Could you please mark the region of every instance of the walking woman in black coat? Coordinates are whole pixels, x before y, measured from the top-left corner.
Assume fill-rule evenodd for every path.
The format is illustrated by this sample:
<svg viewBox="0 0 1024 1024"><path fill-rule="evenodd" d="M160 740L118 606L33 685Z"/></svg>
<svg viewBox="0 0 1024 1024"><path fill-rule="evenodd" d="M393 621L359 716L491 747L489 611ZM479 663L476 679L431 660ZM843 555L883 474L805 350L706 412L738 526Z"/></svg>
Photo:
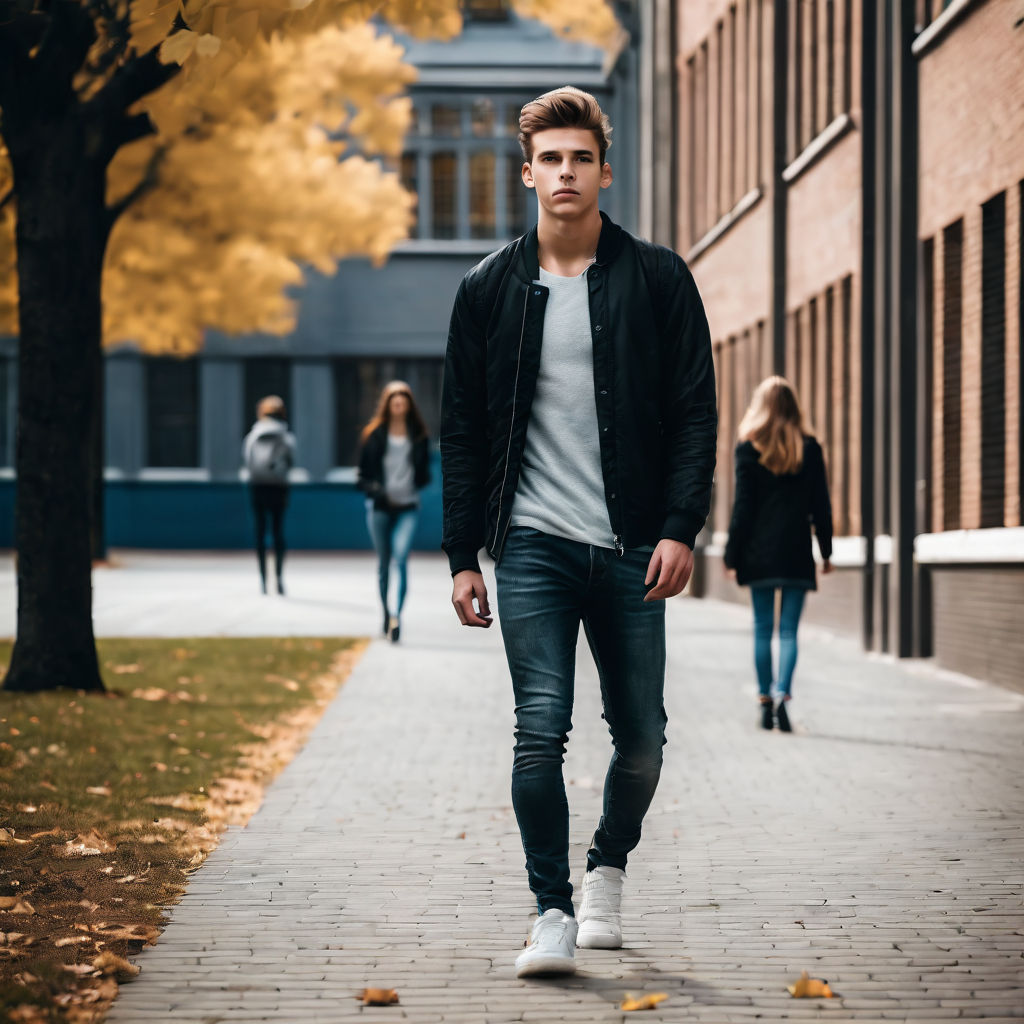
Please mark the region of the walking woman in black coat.
<svg viewBox="0 0 1024 1024"><path fill-rule="evenodd" d="M400 618L407 592L407 563L419 512L419 491L430 483L429 446L426 426L408 383L392 380L382 391L375 414L363 430L357 486L367 495L367 525L378 559L378 581L383 613L383 633L396 643L400 637ZM393 606L389 603L389 578L392 561L397 569L398 579L396 600Z"/></svg>
<svg viewBox="0 0 1024 1024"><path fill-rule="evenodd" d="M759 384L739 427L739 443L735 451L735 499L724 558L726 570L739 584L750 586L754 616L755 663L761 706L761 726L770 730L777 719L780 731L792 731L786 705L791 698L792 679L797 659L797 632L807 590L816 590L815 564L811 544L811 526L817 538L825 574L832 572L832 516L822 449L805 424L795 391L783 377L773 376ZM773 706L771 646L777 590L781 592L779 627L779 665L775 690L777 705Z"/></svg>

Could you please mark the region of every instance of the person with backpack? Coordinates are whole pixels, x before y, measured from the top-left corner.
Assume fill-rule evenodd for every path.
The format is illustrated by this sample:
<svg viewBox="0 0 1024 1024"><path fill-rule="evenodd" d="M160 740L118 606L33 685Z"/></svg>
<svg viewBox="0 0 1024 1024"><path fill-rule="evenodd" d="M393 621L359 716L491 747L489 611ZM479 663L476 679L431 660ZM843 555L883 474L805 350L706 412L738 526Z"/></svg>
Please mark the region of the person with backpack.
<svg viewBox="0 0 1024 1024"><path fill-rule="evenodd" d="M279 396L271 395L261 399L257 406L257 420L243 441L243 462L247 470L255 522L255 544L263 594L267 594L265 538L268 520L272 531L275 555L277 591L284 596L283 571L285 548L283 522L289 494L288 475L294 463L296 442L288 428L284 402Z"/></svg>
<svg viewBox="0 0 1024 1024"><path fill-rule="evenodd" d="M724 560L725 572L742 585L750 586L753 607L755 661L762 728L771 730L776 722L781 732L792 732L788 709L797 657L797 631L807 591L817 589L811 538L812 525L821 555L823 575L832 572L832 515L822 448L806 424L794 389L782 376L771 376L760 383L738 428L739 443L735 451L735 496ZM772 640L777 591L781 594L779 617L779 667L773 704Z"/></svg>
<svg viewBox="0 0 1024 1024"><path fill-rule="evenodd" d="M363 429L357 484L366 495L367 525L378 559L378 584L383 613L383 634L397 644L401 631L400 617L408 591L408 559L419 512L419 491L430 483L429 444L426 426L408 383L393 380L383 388L374 415ZM397 570L397 591L394 606L389 603L390 566L393 561Z"/></svg>
<svg viewBox="0 0 1024 1024"><path fill-rule="evenodd" d="M516 732L512 769L512 797L538 916L514 966L518 977L575 972L575 948L619 949L623 943L621 904L627 860L640 842L642 822L659 784L665 738L666 600L682 592L692 572L694 543L709 511L718 426L710 333L697 287L683 260L672 251L631 236L599 210L599 194L613 182L606 156L612 127L593 95L565 86L525 104L519 118L523 184L537 194L538 226L469 270L458 289L450 323L442 398L443 542L453 579L452 603L462 625L486 629L492 622L478 551L485 546L494 560L499 616L514 695ZM578 916L574 910L569 855L569 815L562 765L572 720L577 645L581 622L596 665L613 751L605 780L603 811L586 858Z"/></svg>

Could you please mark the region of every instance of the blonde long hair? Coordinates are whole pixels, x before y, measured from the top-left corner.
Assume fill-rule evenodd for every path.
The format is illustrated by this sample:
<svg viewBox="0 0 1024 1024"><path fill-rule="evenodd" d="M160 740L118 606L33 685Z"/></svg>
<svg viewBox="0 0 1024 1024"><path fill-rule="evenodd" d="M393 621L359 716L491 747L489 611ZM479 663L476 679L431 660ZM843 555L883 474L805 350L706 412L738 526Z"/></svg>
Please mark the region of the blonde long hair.
<svg viewBox="0 0 1024 1024"><path fill-rule="evenodd" d="M403 394L409 401L409 410L406 416L406 421L409 437L415 441L427 435L426 425L409 385L402 380L394 380L385 385L380 395L374 415L362 430L361 438L364 442L376 429L388 422L388 409L391 398L397 394Z"/></svg>
<svg viewBox="0 0 1024 1024"><path fill-rule="evenodd" d="M762 381L755 390L750 403L739 425L738 434L740 441L750 441L759 453L759 463L776 475L794 473L801 468L803 457L803 439L813 435L805 420L795 391L786 379L780 376L771 376Z"/></svg>

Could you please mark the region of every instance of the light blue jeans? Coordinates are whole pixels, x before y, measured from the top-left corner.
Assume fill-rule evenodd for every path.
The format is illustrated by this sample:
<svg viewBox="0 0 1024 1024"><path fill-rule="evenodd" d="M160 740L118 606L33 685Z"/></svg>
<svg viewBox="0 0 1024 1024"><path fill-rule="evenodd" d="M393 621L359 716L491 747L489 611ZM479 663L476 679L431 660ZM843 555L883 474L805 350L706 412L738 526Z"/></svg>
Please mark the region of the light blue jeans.
<svg viewBox="0 0 1024 1024"><path fill-rule="evenodd" d="M771 644L774 628L775 590L781 590L781 607L779 621L779 668L776 691L778 696L787 697L791 694L792 680L798 656L797 632L807 589L797 586L752 586L751 590L754 618L754 635L755 665L760 695L765 698L771 695L773 677Z"/></svg>
<svg viewBox="0 0 1024 1024"><path fill-rule="evenodd" d="M384 612L390 613L389 596L390 568L393 560L398 575L397 602L394 614L400 615L407 594L408 582L407 562L418 517L418 508L399 511L383 511L374 509L372 502L367 501L367 524L378 559L379 592Z"/></svg>
<svg viewBox="0 0 1024 1024"><path fill-rule="evenodd" d="M642 822L660 778L666 720L663 699L665 668L665 601L643 602L650 551L626 550L620 558L613 550L551 536L530 528L512 527L496 570L498 611L515 697L516 737L512 775L512 799L523 842L529 881L541 914L554 907L573 915L569 862L569 816L562 766L572 719L576 649L581 621L598 670L604 710L614 749L605 779L603 813L587 857L589 867L604 865L625 869L627 855L639 844Z"/></svg>

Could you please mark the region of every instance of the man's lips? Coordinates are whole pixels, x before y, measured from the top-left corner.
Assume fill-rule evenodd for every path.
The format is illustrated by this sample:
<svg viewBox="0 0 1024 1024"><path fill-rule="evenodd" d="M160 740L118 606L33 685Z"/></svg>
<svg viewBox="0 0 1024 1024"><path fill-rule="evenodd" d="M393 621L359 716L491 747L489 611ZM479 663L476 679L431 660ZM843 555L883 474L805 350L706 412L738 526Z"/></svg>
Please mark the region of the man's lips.
<svg viewBox="0 0 1024 1024"><path fill-rule="evenodd" d="M579 194L576 190L570 189L560 189L553 194L556 196L565 195L569 195L578 196Z"/></svg>

